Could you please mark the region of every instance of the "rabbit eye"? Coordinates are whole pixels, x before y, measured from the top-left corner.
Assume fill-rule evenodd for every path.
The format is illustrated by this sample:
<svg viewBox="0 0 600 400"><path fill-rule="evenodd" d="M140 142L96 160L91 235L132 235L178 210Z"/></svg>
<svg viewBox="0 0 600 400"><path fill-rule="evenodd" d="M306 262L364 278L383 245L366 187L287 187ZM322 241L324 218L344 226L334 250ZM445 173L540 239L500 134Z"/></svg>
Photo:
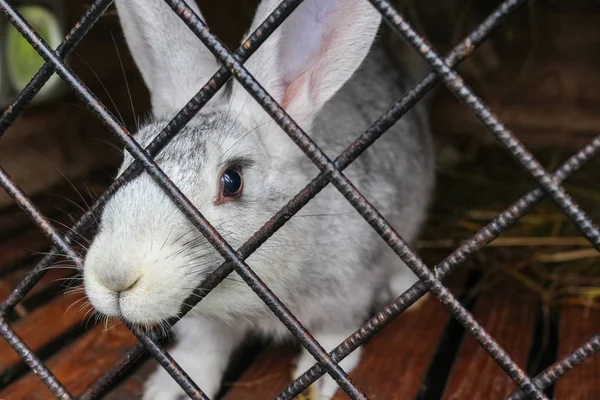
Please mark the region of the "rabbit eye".
<svg viewBox="0 0 600 400"><path fill-rule="evenodd" d="M238 197L242 192L243 186L243 182L242 175L240 170L236 168L227 168L223 173L220 178L221 188L221 195L224 197Z"/></svg>

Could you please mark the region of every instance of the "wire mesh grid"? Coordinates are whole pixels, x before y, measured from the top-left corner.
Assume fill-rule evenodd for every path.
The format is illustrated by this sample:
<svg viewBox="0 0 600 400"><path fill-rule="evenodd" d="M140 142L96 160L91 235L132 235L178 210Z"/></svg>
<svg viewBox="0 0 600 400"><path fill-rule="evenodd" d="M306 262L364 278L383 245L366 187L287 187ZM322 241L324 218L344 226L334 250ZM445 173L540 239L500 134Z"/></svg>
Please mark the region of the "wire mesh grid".
<svg viewBox="0 0 600 400"><path fill-rule="evenodd" d="M169 123L146 149L142 148L96 98L63 61L111 4L113 0L96 0L55 51L51 49L6 0L0 0L2 12L47 62L0 118L0 137L49 78L56 72L117 137L136 160L110 187L65 235L60 235L0 166L0 185L54 243L53 249L48 253L0 306L0 333L58 399L74 398L4 320L6 316L40 280L59 254L65 253L82 269L82 260L71 247L76 235L82 235L93 226L95 215L117 190L143 172L147 172L190 221L224 258L224 262L200 284L186 302L181 315L185 315L229 274L235 270L299 341L315 358L317 363L278 395L276 399L292 399L324 374L329 374L352 399L368 398L348 377L338 363L425 294L430 291L482 346L520 388L508 397L514 399L532 398L545 399L544 389L600 350L600 334L593 337L570 354L533 378L529 377L444 286L440 281L528 212L546 196L550 196L596 249L600 249L600 232L595 224L562 187L561 183L600 153L600 136L571 157L553 173L548 172L465 83L453 68L471 54L510 14L528 1L524 0L506 0L444 58L440 57L387 0L368 0L381 14L390 27L410 44L431 66L432 71L392 106L334 160L329 159L311 139L244 68L244 63L282 22L301 4L303 0L284 0L235 52L231 53L183 0L164 0L223 65L220 69ZM435 86L443 82L483 123L522 169L537 181L538 186L524 195L431 270L341 172L358 157ZM388 305L328 354L286 307L244 261L329 183L333 184L416 275L421 280ZM232 77L242 85L321 171L313 180L243 244L238 250L233 249L152 159ZM203 392L161 346L162 335L157 331L145 332L132 326L131 330L140 343L104 374L100 379L77 398L94 400L107 392L120 375L147 351L155 358L192 399L208 399ZM178 318L168 321L172 327Z"/></svg>

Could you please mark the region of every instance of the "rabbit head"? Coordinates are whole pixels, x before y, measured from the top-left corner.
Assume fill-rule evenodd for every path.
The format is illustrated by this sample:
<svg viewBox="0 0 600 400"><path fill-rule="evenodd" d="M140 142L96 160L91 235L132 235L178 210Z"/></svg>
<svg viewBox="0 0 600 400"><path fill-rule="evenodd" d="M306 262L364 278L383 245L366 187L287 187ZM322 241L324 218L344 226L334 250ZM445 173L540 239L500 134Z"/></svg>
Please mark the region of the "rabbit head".
<svg viewBox="0 0 600 400"><path fill-rule="evenodd" d="M305 157L281 129L237 82L231 81L164 149L155 159L158 165L235 249L239 246L315 175L316 167L306 167ZM204 277L223 261L217 252L191 224L148 174L144 173L120 189L107 204L102 214L98 232L85 259L84 284L89 299L99 312L138 324L152 324L178 314L182 304ZM282 107L308 132L316 115L357 69L367 54L379 27L380 15L365 0L305 0L246 63L248 70ZM117 0L116 5L128 45L150 93L154 118L134 136L145 147L219 68L219 63L204 45L162 0ZM256 253L248 262L267 282L284 286L295 275L293 271L283 271L293 257L292 250L275 246ZM227 312L227 308L243 309L246 305L236 302L244 284L234 290L235 282L223 282L216 291L228 291L221 302L209 303L212 294L198 306L206 304L204 312ZM272 238L282 243L299 243L311 232L309 227L297 222ZM250 31L258 27L278 4L275 0L260 3ZM134 161L126 153L120 172ZM200 17L198 7L189 1L190 5Z"/></svg>

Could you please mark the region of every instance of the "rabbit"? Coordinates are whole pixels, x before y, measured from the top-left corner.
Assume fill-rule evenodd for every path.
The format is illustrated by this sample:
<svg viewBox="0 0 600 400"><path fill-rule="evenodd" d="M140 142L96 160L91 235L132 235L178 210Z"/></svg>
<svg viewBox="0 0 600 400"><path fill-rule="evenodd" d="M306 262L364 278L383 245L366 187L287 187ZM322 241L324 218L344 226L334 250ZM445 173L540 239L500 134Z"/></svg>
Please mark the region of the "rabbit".
<svg viewBox="0 0 600 400"><path fill-rule="evenodd" d="M251 74L332 159L405 93L410 77L394 63L377 37L382 16L366 0L306 0L294 11L245 64ZM332 185L326 187L262 246L246 262L328 352L366 322L374 306L393 299L419 280ZM320 171L238 82L232 79L155 158L158 165L234 248L238 248ZM83 279L87 297L98 313L142 327L156 326L177 315L194 288L224 260L145 172L116 191L102 211L97 231L85 257ZM117 11L129 49L150 93L152 115L134 136L144 148L220 67L215 57L162 0L116 0ZM434 184L434 147L426 107L417 105L343 172L408 242L414 241L424 223ZM242 279L234 273L205 297L174 328L175 345L170 353L210 399L217 395L232 352L250 335L281 343L294 337ZM155 400L179 399L186 394L161 367L145 383L143 398ZM326 374L312 385L320 398L331 399L339 386ZM257 8L250 33L276 8L279 0L263 0ZM304 348L297 358L293 376L298 377L316 362ZM339 364L348 374L360 362L360 347ZM134 161L126 152L118 175ZM190 7L202 18L197 5L188 0Z"/></svg>

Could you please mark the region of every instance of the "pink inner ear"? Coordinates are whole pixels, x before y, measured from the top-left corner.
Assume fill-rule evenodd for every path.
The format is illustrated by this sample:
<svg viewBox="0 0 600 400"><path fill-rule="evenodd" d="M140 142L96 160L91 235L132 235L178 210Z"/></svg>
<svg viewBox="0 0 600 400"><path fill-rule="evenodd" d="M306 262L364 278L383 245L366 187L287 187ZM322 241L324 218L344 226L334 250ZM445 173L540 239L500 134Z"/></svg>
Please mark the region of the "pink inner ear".
<svg viewBox="0 0 600 400"><path fill-rule="evenodd" d="M290 104L299 93L305 80L305 74L302 74L286 87L282 101L282 107L287 110Z"/></svg>
<svg viewBox="0 0 600 400"><path fill-rule="evenodd" d="M316 52L310 56L302 67L303 71L289 83L286 87L282 101L282 107L287 111L290 105L300 94L301 90L306 90L308 97L303 99L307 101L309 97L311 101L318 101L319 96L316 92L323 79L327 72L331 72L327 65L330 61L331 56L330 51L338 39L340 32L330 29L328 31L322 30L318 42L320 45ZM318 108L322 105L308 104L306 106L314 106Z"/></svg>

